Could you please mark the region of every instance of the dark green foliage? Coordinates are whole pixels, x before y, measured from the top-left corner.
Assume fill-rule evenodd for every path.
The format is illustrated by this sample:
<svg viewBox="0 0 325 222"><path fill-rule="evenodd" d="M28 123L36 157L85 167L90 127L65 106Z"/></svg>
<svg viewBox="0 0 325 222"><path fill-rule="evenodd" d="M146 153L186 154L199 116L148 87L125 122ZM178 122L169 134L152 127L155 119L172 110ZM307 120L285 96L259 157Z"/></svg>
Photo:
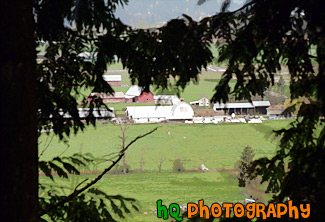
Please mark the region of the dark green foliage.
<svg viewBox="0 0 325 222"><path fill-rule="evenodd" d="M299 118L288 129L277 131L277 135L281 136L280 147L276 155L272 158L263 158L255 161L253 166L257 170L250 176L262 175L262 181L268 181L268 191L276 193L274 201L283 201L287 196L296 202L306 201L318 204L312 206L311 221L322 218L324 214L325 183L323 173L325 169L324 159L325 141L324 119L325 101L325 17L323 2L319 0L309 1L254 0L235 12L223 12L207 20L212 24L213 35L224 40L219 46L221 50L219 61L229 61L229 65L216 89L213 101L227 101L231 92L238 99L250 99L254 94L263 95L264 90L274 83L274 73L279 72L282 65L286 65L289 70L291 84L290 89L291 98L306 97L309 102L304 102L298 114ZM230 92L229 81L235 76L237 80L234 90Z"/></svg>
<svg viewBox="0 0 325 222"><path fill-rule="evenodd" d="M139 210L135 200L131 198L125 198L119 195L115 196L111 196L97 189L93 188L86 192L77 196L72 200L59 207L56 208L48 213L47 216L53 221L87 221L91 222L94 221L118 221L122 218L125 218L124 214L129 214L133 210ZM49 206L54 205L63 200L67 197L64 195L60 195L58 190L53 188L53 187L47 191L48 198L40 197L40 208L45 209ZM47 220L42 219L43 222Z"/></svg>
<svg viewBox="0 0 325 222"><path fill-rule="evenodd" d="M184 172L185 170L185 168L182 160L180 159L176 159L175 161L174 159L172 171L175 172Z"/></svg>
<svg viewBox="0 0 325 222"><path fill-rule="evenodd" d="M129 214L133 210L139 211L135 199L123 197L119 195L115 196L110 196L96 188L91 188L73 198L69 201L66 201L68 197L64 191L65 188L61 186L56 186L43 184L39 184L39 191L41 195L39 201L41 216L46 215L53 221L117 221L118 218L125 218L125 214ZM57 174L59 177L68 178L69 174L80 174L78 167L84 166L97 160L90 154L74 154L73 156L61 158L57 157L50 161L39 161L39 169L48 177L54 181L54 178L52 174ZM87 181L85 180L76 187L74 193L80 185ZM109 210L110 208L116 216L113 217ZM47 220L41 218L42 222Z"/></svg>
<svg viewBox="0 0 325 222"><path fill-rule="evenodd" d="M239 187L245 187L248 182L249 184L249 179L247 175L249 172L249 170L253 161L253 159L255 155L252 150L251 147L247 146L246 146L241 156L239 166L239 170L238 181Z"/></svg>

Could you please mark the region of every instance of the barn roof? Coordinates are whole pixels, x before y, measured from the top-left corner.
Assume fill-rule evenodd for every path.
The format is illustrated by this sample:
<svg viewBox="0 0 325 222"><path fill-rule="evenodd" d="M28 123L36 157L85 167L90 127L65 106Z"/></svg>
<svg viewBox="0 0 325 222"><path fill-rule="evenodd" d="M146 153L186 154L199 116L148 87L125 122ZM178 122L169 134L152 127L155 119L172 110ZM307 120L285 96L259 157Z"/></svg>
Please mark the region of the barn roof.
<svg viewBox="0 0 325 222"><path fill-rule="evenodd" d="M122 79L121 75L103 75L103 79L106 81L121 81Z"/></svg>
<svg viewBox="0 0 325 222"><path fill-rule="evenodd" d="M126 97L129 97L140 96L141 92L142 92L142 88L136 85L132 85L126 93L125 92Z"/></svg>
<svg viewBox="0 0 325 222"><path fill-rule="evenodd" d="M253 104L249 103L225 103L227 104L221 103L216 103L213 108L216 109L232 108L254 108Z"/></svg>
<svg viewBox="0 0 325 222"><path fill-rule="evenodd" d="M218 103L214 104L214 109L235 108L249 108L270 106L271 105L269 101L252 101L252 103L225 103L227 104L222 103Z"/></svg>
<svg viewBox="0 0 325 222"><path fill-rule="evenodd" d="M262 107L267 106L267 107L271 105L269 101L253 101L252 100L253 106L258 107Z"/></svg>

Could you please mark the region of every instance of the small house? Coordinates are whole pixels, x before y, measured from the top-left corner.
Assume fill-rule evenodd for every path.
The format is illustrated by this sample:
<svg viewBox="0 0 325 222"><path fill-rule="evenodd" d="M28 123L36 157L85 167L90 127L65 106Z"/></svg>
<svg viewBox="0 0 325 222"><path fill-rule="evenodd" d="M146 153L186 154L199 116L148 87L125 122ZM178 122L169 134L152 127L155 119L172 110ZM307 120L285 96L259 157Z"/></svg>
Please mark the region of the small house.
<svg viewBox="0 0 325 222"><path fill-rule="evenodd" d="M269 119L274 119L283 118L284 116L283 114L284 110L284 106L281 104L277 105L273 105L267 108L267 115Z"/></svg>
<svg viewBox="0 0 325 222"><path fill-rule="evenodd" d="M209 99L208 99L205 97L201 98L200 100L191 102L189 103L192 105L204 107L210 106L210 102Z"/></svg>

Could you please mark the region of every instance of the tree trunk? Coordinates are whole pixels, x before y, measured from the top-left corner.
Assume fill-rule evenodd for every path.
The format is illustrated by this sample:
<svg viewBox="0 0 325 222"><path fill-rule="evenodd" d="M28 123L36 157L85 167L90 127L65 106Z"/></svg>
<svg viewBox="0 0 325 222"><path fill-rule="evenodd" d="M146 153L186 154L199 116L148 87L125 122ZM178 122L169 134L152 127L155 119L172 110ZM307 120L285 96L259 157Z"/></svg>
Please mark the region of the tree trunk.
<svg viewBox="0 0 325 222"><path fill-rule="evenodd" d="M38 200L37 133L36 98L36 81L34 29L33 6L33 1L17 0L0 0L0 28L1 32L0 39L0 107L0 165L1 169L0 208L0 220L13 222L20 221L37 221Z"/></svg>

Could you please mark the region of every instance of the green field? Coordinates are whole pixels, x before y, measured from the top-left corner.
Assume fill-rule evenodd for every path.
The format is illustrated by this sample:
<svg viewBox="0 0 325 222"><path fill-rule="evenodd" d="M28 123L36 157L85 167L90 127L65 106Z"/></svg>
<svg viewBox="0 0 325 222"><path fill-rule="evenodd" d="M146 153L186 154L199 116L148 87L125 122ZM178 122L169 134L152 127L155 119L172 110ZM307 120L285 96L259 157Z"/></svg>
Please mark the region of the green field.
<svg viewBox="0 0 325 222"><path fill-rule="evenodd" d="M196 202L201 199L205 199L205 203L222 202L242 202L246 197L239 193L236 176L229 172L224 172L220 169L232 169L239 158L245 146L249 145L256 152L256 157L271 156L275 152L278 141L272 136L271 131L287 126L293 120L275 120L257 124L224 124L214 125L210 124L198 125L172 124L158 124L130 125L127 134L129 141L157 126L159 127L158 131L138 141L127 152L127 162L131 167L131 173L124 175L107 175L95 186L111 195L121 194L126 197L131 197L137 199L141 207L139 213L134 212L126 221L163 221L157 219L154 212L157 200L162 199L164 204L176 203L185 205L189 201ZM99 124L96 128L89 127L83 132L71 137L68 146L54 138L40 159L50 159L56 156L67 156L77 153L91 152L94 156L103 157L119 150L121 141L118 137L120 133L120 127L111 124L103 125ZM182 159L187 170L197 169L199 165L203 163L209 168L211 172L198 172L172 173L172 167L173 161L178 158ZM65 187L65 192L70 193L74 187L86 178L94 179L95 175L80 175L82 176L71 176L69 180L56 178L59 185ZM104 169L110 164L108 162L96 166L92 165L80 170L87 174L85 171L96 171ZM43 134L39 140L41 150L51 139L51 135L47 136ZM162 167L163 172L158 174L158 162L161 157L167 158ZM53 183L42 175L39 182L47 184ZM144 173L140 173L139 169L141 157L144 161Z"/></svg>
<svg viewBox="0 0 325 222"><path fill-rule="evenodd" d="M245 146L250 145L256 154L256 157L268 156L273 155L277 145L277 140L272 139L271 131L288 125L289 120L279 120L275 121L268 121L262 124L207 124L197 125L175 124L148 124L130 125L127 131L127 141L130 141L138 135L146 133L151 129L158 126L159 128L156 132L141 140L140 140L127 151L127 161L133 171L139 168L141 158L145 161L144 171L158 171L157 162L159 157L165 157L166 161L163 165L162 170L167 171L171 169L173 161L178 158L183 159L186 169L196 169L203 163L209 168L213 169L232 168ZM96 128L89 127L83 132L71 137L69 141L69 146L63 142L59 142L57 138L53 139L41 158L49 159L59 155L71 155L75 153L85 153L89 152L96 156L104 156L116 152L120 149L121 141L119 137L121 134L119 126L111 125L101 125L100 122ZM40 137L40 148L45 147L50 139L45 134ZM103 169L106 165L102 164L91 170Z"/></svg>
<svg viewBox="0 0 325 222"><path fill-rule="evenodd" d="M136 199L140 208L139 212L134 211L126 220L127 221L136 221L140 222L145 221L163 221L162 219L158 219L155 212L156 208L156 201L161 199L164 205L168 205L172 203L176 203L184 205L188 202L196 202L204 198L205 204L211 204L215 202L243 202L245 197L239 192L236 179L229 177L229 172L213 172L197 173L163 173L159 174L147 173L143 173L126 175L107 175L100 181L96 184L96 188L100 189L106 192L110 195L121 195L125 197L131 197ZM71 176L69 180L61 179L56 178L60 186L66 187L65 192L68 193L72 192L75 186L86 178L94 179L95 175L82 175L80 176ZM53 184L50 180L44 177L40 177L40 182L44 184ZM119 221L125 221L124 219L116 219Z"/></svg>

